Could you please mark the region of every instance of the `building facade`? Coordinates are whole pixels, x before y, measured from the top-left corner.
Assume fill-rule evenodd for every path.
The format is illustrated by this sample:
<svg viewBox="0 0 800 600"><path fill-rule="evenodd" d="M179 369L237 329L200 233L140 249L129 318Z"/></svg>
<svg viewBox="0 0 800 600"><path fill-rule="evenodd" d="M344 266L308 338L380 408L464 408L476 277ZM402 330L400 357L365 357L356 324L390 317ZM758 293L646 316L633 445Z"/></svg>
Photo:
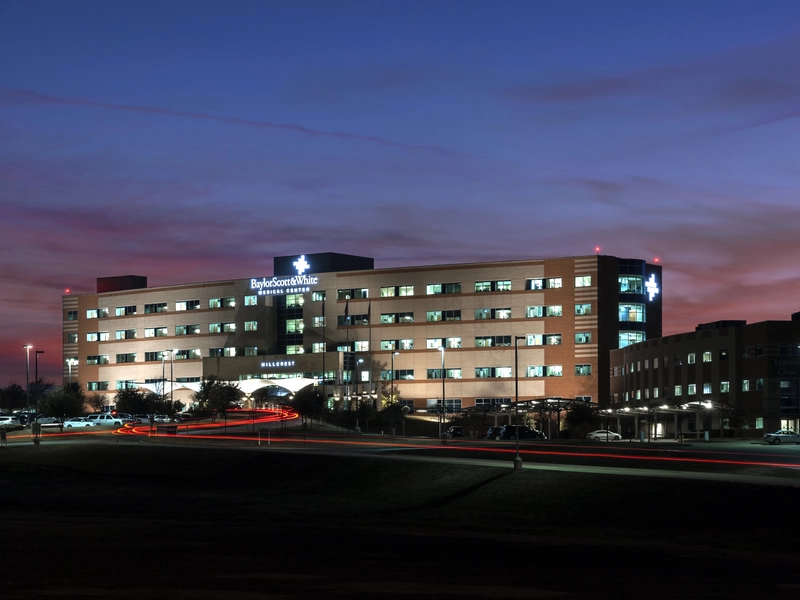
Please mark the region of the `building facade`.
<svg viewBox="0 0 800 600"><path fill-rule="evenodd" d="M272 276L147 288L146 277L130 276L98 279L97 293L63 296L64 378L79 381L88 392L113 394L119 388L160 385L183 400L204 376L215 375L227 380L318 378L332 401L365 392L377 395L393 382L404 402L420 410L442 405L454 409L510 402L518 394L520 401L551 396L583 399L607 405L610 398L610 351L661 336L661 266L641 260L598 255L563 258L375 269L372 258L326 253L275 258Z"/></svg>
<svg viewBox="0 0 800 600"><path fill-rule="evenodd" d="M747 435L761 436L764 432L787 428L796 430L800 424L800 313L795 313L790 321L766 321L748 325L745 321L721 321L699 325L695 331L644 341L612 352L612 404L616 414L632 414L649 408L658 415L638 418L650 421L636 429L649 428L649 435L699 434L707 431L731 436L740 429Z"/></svg>

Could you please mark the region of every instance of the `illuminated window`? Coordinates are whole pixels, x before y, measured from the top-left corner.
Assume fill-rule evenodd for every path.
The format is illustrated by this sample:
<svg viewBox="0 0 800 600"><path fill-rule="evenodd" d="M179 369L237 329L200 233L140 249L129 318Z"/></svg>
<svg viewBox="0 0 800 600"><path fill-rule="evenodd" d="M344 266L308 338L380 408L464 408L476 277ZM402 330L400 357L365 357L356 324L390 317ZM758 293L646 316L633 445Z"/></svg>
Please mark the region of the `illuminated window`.
<svg viewBox="0 0 800 600"><path fill-rule="evenodd" d="M312 320L312 326L315 327L325 327L326 325L326 317L319 316L321 317L313 317Z"/></svg>
<svg viewBox="0 0 800 600"><path fill-rule="evenodd" d="M688 384L687 389L687 394L690 395L695 395L696 393L696 384Z"/></svg>
<svg viewBox="0 0 800 600"><path fill-rule="evenodd" d="M67 343L70 344L74 344L78 342L78 334L76 333L68 333L67 336Z"/></svg>
<svg viewBox="0 0 800 600"><path fill-rule="evenodd" d="M674 388L674 396L677 398L681 396L682 396L682 386L680 385L675 385Z"/></svg>
<svg viewBox="0 0 800 600"><path fill-rule="evenodd" d="M489 281L475 282L475 292L509 291L511 291L511 280L501 280L499 281Z"/></svg>
<svg viewBox="0 0 800 600"><path fill-rule="evenodd" d="M257 356L258 354L258 348L255 346L246 346L244 349L244 356Z"/></svg>
<svg viewBox="0 0 800 600"><path fill-rule="evenodd" d="M720 382L720 392L723 393L729 393L730 391L730 382L728 381L724 381Z"/></svg>
<svg viewBox="0 0 800 600"><path fill-rule="evenodd" d="M710 383L704 383L703 386L703 393L706 394L711 394L712 392L712 384Z"/></svg>
<svg viewBox="0 0 800 600"><path fill-rule="evenodd" d="M560 365L545 366L545 377L562 377L562 366Z"/></svg>
<svg viewBox="0 0 800 600"><path fill-rule="evenodd" d="M578 365L575 365L575 376L589 376L592 372L592 368L591 364L582 364Z"/></svg>
<svg viewBox="0 0 800 600"><path fill-rule="evenodd" d="M574 314L579 316L590 315L592 314L591 304L575 304L575 312Z"/></svg>
<svg viewBox="0 0 800 600"><path fill-rule="evenodd" d="M575 287L591 287L591 276L575 276Z"/></svg>
<svg viewBox="0 0 800 600"><path fill-rule="evenodd" d="M512 377L512 367L475 367L475 378L508 378Z"/></svg>
<svg viewBox="0 0 800 600"><path fill-rule="evenodd" d="M559 317L562 316L562 305L555 305L551 306L546 306L546 316L550 317L557 316Z"/></svg>
<svg viewBox="0 0 800 600"><path fill-rule="evenodd" d="M507 347L512 345L510 334L509 336L483 336L475 337L475 347L485 347L502 346Z"/></svg>
<svg viewBox="0 0 800 600"><path fill-rule="evenodd" d="M200 308L200 300L189 300L187 301L180 301L175 303L175 310L178 311L196 310Z"/></svg>
<svg viewBox="0 0 800 600"><path fill-rule="evenodd" d="M475 309L475 319L479 320L484 319L506 319L511 318L511 308L483 308L481 309Z"/></svg>
<svg viewBox="0 0 800 600"><path fill-rule="evenodd" d="M545 345L561 345L562 341L562 334L546 334L545 337Z"/></svg>
<svg viewBox="0 0 800 600"><path fill-rule="evenodd" d="M144 304L144 310L145 314L151 314L158 313L167 312L167 303L165 302L163 303L158 303Z"/></svg>
<svg viewBox="0 0 800 600"><path fill-rule="evenodd" d="M461 369L459 368L445 368L445 379L462 379ZM442 372L440 368L435 369L427 369L427 379L442 379Z"/></svg>
<svg viewBox="0 0 800 600"><path fill-rule="evenodd" d="M160 327L156 328L145 328L144 333L144 338L159 337L165 337L168 335L166 327Z"/></svg>
<svg viewBox="0 0 800 600"><path fill-rule="evenodd" d="M304 294L288 294L285 296L286 304L286 308L293 308L302 307L304 304Z"/></svg>
<svg viewBox="0 0 800 600"><path fill-rule="evenodd" d="M540 278L528 279L526 282L526 290L532 290L555 289L562 287L562 278L558 277L556 278Z"/></svg>
<svg viewBox="0 0 800 600"><path fill-rule="evenodd" d="M258 329L258 322L259 321L256 320L252 321L245 321L244 324L244 330L247 331L257 331Z"/></svg>
<svg viewBox="0 0 800 600"><path fill-rule="evenodd" d="M381 340L380 345L380 350L396 350L398 344L398 340Z"/></svg>
<svg viewBox="0 0 800 600"><path fill-rule="evenodd" d="M443 338L428 338L426 341L426 349L438 349L439 347L443 347Z"/></svg>
<svg viewBox="0 0 800 600"><path fill-rule="evenodd" d="M629 345L640 342L644 341L645 337L644 332L632 331L620 331L618 336L619 342L619 348L623 348Z"/></svg>
<svg viewBox="0 0 800 600"><path fill-rule="evenodd" d="M535 346L544 345L544 336L541 334L528 334L526 337L526 345L531 346Z"/></svg>
<svg viewBox="0 0 800 600"><path fill-rule="evenodd" d="M414 340L412 339L403 339L399 340L399 349L402 350L413 350L414 348Z"/></svg>
<svg viewBox="0 0 800 600"><path fill-rule="evenodd" d="M619 322L645 322L645 305L637 303L619 303Z"/></svg>
<svg viewBox="0 0 800 600"><path fill-rule="evenodd" d="M115 316L119 317L120 316L126 316L136 314L136 305L130 305L128 306L116 307L115 312Z"/></svg>
<svg viewBox="0 0 800 600"><path fill-rule="evenodd" d="M95 381L93 382L87 382L87 391L104 391L108 390L108 381Z"/></svg>
<svg viewBox="0 0 800 600"><path fill-rule="evenodd" d="M86 364L90 365L109 364L109 359L108 355L90 355L86 357Z"/></svg>
<svg viewBox="0 0 800 600"><path fill-rule="evenodd" d="M231 333L235 332L236 328L236 327L235 323L222 323L222 331L225 333Z"/></svg>
<svg viewBox="0 0 800 600"><path fill-rule="evenodd" d="M304 330L304 323L303 319L290 319L286 321L286 333L302 333Z"/></svg>
<svg viewBox="0 0 800 600"><path fill-rule="evenodd" d="M640 276L619 276L619 292L623 293L644 294L644 289L643 278Z"/></svg>
<svg viewBox="0 0 800 600"><path fill-rule="evenodd" d="M380 292L380 296L383 297L394 297L396 294L396 286L391 286L387 287L381 287Z"/></svg>
<svg viewBox="0 0 800 600"><path fill-rule="evenodd" d="M369 340L360 340L354 342L354 348L356 352L369 352Z"/></svg>
<svg viewBox="0 0 800 600"><path fill-rule="evenodd" d="M304 353L304 349L302 345L296 344L298 345L287 345L286 350L286 354L302 354Z"/></svg>
<svg viewBox="0 0 800 600"><path fill-rule="evenodd" d="M312 344L312 353L321 353L326 352L326 343L321 342L317 342Z"/></svg>
<svg viewBox="0 0 800 600"><path fill-rule="evenodd" d="M591 332L575 332L575 344L591 344L592 340Z"/></svg>
<svg viewBox="0 0 800 600"><path fill-rule="evenodd" d="M247 295L245 296L244 297L244 306L257 306L257 302L258 296L256 295Z"/></svg>
<svg viewBox="0 0 800 600"><path fill-rule="evenodd" d="M208 326L208 331L210 334L221 333L221 323L209 323Z"/></svg>
<svg viewBox="0 0 800 600"><path fill-rule="evenodd" d="M326 299L326 295L325 291L314 291L316 292L312 292L312 302L322 302Z"/></svg>
<svg viewBox="0 0 800 600"><path fill-rule="evenodd" d="M704 352L702 356L702 360L704 363L708 363L712 362L712 352Z"/></svg>
<svg viewBox="0 0 800 600"><path fill-rule="evenodd" d="M528 366L526 370L526 377L544 377L544 366Z"/></svg>
<svg viewBox="0 0 800 600"><path fill-rule="evenodd" d="M227 347L223 349L223 356L226 357L233 357L237 356L237 352L235 347Z"/></svg>
<svg viewBox="0 0 800 600"><path fill-rule="evenodd" d="M544 317L544 313L545 307L543 306L527 306L526 309L526 318L539 318Z"/></svg>
<svg viewBox="0 0 800 600"><path fill-rule="evenodd" d="M97 309L90 309L86 311L86 318L89 319L94 319L98 318L98 313Z"/></svg>
<svg viewBox="0 0 800 600"><path fill-rule="evenodd" d="M460 281L455 283L431 284L426 285L426 295L451 294L461 294L461 285Z"/></svg>
<svg viewBox="0 0 800 600"><path fill-rule="evenodd" d="M689 353L687 356L687 364L696 364L696 354L694 353Z"/></svg>
<svg viewBox="0 0 800 600"><path fill-rule="evenodd" d="M741 391L750 391L750 381L746 379L742 381Z"/></svg>

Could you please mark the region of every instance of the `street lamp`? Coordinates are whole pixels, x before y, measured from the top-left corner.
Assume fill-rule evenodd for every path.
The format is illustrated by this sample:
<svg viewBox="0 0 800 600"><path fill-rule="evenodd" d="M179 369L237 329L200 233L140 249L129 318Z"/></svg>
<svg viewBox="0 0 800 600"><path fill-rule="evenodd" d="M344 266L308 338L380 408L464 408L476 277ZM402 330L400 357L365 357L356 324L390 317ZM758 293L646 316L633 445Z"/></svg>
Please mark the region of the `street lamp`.
<svg viewBox="0 0 800 600"><path fill-rule="evenodd" d="M359 423L359 414L361 403L361 399L360 395L359 386L360 374L359 365L365 361L362 359L357 359L355 366L355 380L354 384L356 399L356 425L355 430L357 433L360 432Z"/></svg>
<svg viewBox="0 0 800 600"><path fill-rule="evenodd" d="M518 342L526 338L523 336L515 336L515 421L516 425L515 446L514 470L518 471L522 470L522 460L519 453L519 427L518 416L519 394L519 377L518 354Z"/></svg>
<svg viewBox="0 0 800 600"><path fill-rule="evenodd" d="M39 407L38 402L39 396L38 391L39 393L38 376L38 358L39 354L43 354L45 352L42 350L35 350L35 377L34 384L37 385L36 408L36 412L38 415Z"/></svg>
<svg viewBox="0 0 800 600"><path fill-rule="evenodd" d="M439 436L442 440L442 431L444 419L444 414L446 402L445 387L445 350L444 346L439 346L438 349L441 353L441 368L442 390L442 400L440 413L439 426Z"/></svg>
<svg viewBox="0 0 800 600"><path fill-rule="evenodd" d="M395 378L394 357L400 353L396 351L391 354L391 379L390 398L390 402L393 398L394 394Z"/></svg>
<svg viewBox="0 0 800 600"><path fill-rule="evenodd" d="M27 409L30 413L30 402L29 369L29 351L33 345L27 344L22 347L26 350L26 397Z"/></svg>
<svg viewBox="0 0 800 600"><path fill-rule="evenodd" d="M169 406L170 414L171 416L174 404L174 357L177 350L170 350L171 362L171 370L170 393L170 404Z"/></svg>
<svg viewBox="0 0 800 600"><path fill-rule="evenodd" d="M78 365L78 361L76 358L70 357L66 359L66 360L68 367L68 371L69 383L72 383L72 367Z"/></svg>

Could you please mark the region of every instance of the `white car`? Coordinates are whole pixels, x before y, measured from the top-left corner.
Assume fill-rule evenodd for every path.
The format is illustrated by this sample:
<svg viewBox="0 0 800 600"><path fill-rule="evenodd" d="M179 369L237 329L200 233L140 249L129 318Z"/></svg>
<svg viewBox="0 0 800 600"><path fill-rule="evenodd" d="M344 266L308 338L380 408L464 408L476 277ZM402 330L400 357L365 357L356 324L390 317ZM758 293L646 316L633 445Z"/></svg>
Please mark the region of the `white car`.
<svg viewBox="0 0 800 600"><path fill-rule="evenodd" d="M0 416L0 428L8 430L23 429L24 426L16 416Z"/></svg>
<svg viewBox="0 0 800 600"><path fill-rule="evenodd" d="M621 440L621 435L612 431L604 430L598 430L590 432L586 435L586 439L590 440L601 441L606 441Z"/></svg>
<svg viewBox="0 0 800 600"><path fill-rule="evenodd" d="M778 445L782 443L791 443L800 444L800 434L788 429L784 429L771 433L764 434L764 441L772 445Z"/></svg>
<svg viewBox="0 0 800 600"><path fill-rule="evenodd" d="M77 417L66 420L64 423L64 428L88 427L92 427L93 423L89 421L86 417Z"/></svg>
<svg viewBox="0 0 800 600"><path fill-rule="evenodd" d="M123 425L123 421L120 417L113 415L109 413L98 413L94 414L90 414L87 418L89 422L93 425L106 425L119 426Z"/></svg>

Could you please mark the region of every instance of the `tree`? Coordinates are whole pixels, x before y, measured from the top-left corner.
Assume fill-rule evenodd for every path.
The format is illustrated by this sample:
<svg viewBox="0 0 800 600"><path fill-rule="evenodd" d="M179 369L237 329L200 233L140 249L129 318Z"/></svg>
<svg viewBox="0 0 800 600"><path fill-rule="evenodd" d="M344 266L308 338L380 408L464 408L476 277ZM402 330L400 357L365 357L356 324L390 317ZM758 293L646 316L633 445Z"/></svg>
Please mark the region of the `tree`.
<svg viewBox="0 0 800 600"><path fill-rule="evenodd" d="M27 401L26 391L20 385L13 383L4 388L0 388L0 408L9 412L15 410L25 408Z"/></svg>
<svg viewBox="0 0 800 600"><path fill-rule="evenodd" d="M92 394L87 397L86 402L89 406L94 412L101 412L105 406L109 404L107 394Z"/></svg>
<svg viewBox="0 0 800 600"><path fill-rule="evenodd" d="M215 375L211 375L202 379L199 390L192 394L191 398L197 406L196 412L200 414L214 414L222 412L235 405L239 402L244 394L239 388L238 384L219 380Z"/></svg>
<svg viewBox="0 0 800 600"><path fill-rule="evenodd" d="M305 428L305 421L307 417L312 421L315 416L319 421L325 409L326 399L318 385L310 385L296 392L293 398L291 404L303 419L303 425Z"/></svg>
<svg viewBox="0 0 800 600"><path fill-rule="evenodd" d="M34 407L39 406L39 412L41 412L41 399L50 391L55 387L53 383L46 380L40 377L37 380L30 382L29 386L31 402L31 406Z"/></svg>
<svg viewBox="0 0 800 600"><path fill-rule="evenodd" d="M86 395L77 383L66 383L39 399L39 409L42 414L63 419L82 415L85 413L86 399Z"/></svg>
<svg viewBox="0 0 800 600"><path fill-rule="evenodd" d="M744 408L739 408L735 409L729 420L730 426L735 430L739 429L739 437L744 437L744 429L749 423L749 412Z"/></svg>
<svg viewBox="0 0 800 600"><path fill-rule="evenodd" d="M155 414L155 402L158 398L157 394L150 393L146 393L134 388L118 390L115 395L115 405L118 411L133 414Z"/></svg>
<svg viewBox="0 0 800 600"><path fill-rule="evenodd" d="M579 429L581 434L581 438L583 438L587 427L597 422L598 416L590 404L585 402L573 402L569 409L567 409L565 418L567 426L572 429Z"/></svg>

